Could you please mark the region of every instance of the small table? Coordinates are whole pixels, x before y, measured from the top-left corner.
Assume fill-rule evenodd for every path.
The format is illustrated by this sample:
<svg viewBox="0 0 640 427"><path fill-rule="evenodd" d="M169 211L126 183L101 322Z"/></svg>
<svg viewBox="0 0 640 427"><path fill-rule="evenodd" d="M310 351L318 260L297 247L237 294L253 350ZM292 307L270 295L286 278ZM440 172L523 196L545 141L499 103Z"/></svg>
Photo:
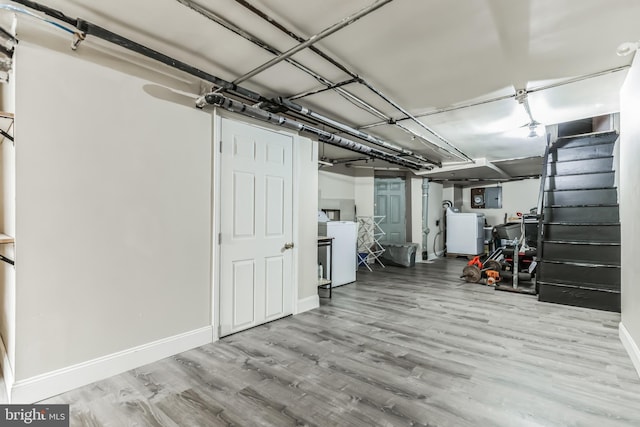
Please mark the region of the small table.
<svg viewBox="0 0 640 427"><path fill-rule="evenodd" d="M329 292L329 298L332 299L332 278L333 258L333 254L332 243L335 237L322 236L318 236L317 243L318 248L327 247L329 252L328 256L329 262L329 270L327 278L321 277L318 280L318 287L324 287L328 286Z"/></svg>

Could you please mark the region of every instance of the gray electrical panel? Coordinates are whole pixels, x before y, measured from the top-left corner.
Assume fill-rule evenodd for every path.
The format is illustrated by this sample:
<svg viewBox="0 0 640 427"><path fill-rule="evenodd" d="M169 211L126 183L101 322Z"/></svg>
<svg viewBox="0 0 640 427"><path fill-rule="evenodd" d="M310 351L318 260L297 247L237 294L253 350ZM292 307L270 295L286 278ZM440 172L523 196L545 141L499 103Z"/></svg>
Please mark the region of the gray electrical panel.
<svg viewBox="0 0 640 427"><path fill-rule="evenodd" d="M502 187L488 187L484 189L485 191L485 208L490 209L497 209L502 208Z"/></svg>

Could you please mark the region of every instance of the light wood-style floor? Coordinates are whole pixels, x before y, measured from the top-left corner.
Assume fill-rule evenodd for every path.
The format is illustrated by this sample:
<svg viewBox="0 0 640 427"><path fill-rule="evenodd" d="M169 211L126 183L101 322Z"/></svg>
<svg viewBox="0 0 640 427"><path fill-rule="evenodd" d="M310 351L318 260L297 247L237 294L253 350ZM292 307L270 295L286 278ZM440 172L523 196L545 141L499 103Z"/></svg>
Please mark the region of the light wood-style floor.
<svg viewBox="0 0 640 427"><path fill-rule="evenodd" d="M357 283L334 289L333 300L321 299L321 308L231 336L214 343L108 379L50 399L48 403L71 403L72 425L101 426L141 425L160 426L277 426L300 425L335 426L392 426L415 425L442 426L640 426L640 381L618 338L618 314L537 302L535 297L496 291L489 287L463 282L458 278L465 260L440 260L408 269L392 267L382 271L359 272Z"/></svg>

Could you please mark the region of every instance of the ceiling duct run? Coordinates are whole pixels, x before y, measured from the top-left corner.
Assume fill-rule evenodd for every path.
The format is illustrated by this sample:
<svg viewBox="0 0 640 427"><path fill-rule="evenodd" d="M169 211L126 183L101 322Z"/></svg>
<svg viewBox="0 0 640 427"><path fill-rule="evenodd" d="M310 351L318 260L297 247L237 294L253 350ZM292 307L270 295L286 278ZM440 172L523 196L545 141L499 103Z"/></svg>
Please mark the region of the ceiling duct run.
<svg viewBox="0 0 640 427"><path fill-rule="evenodd" d="M431 170L434 166L423 163L420 163L392 154L368 146L330 133L315 127L245 104L215 93L210 93L198 99L196 104L200 107L204 107L208 105L212 105L220 107L230 111L296 131L314 135L321 141L328 144L364 154L372 158L376 158L382 160L414 170Z"/></svg>

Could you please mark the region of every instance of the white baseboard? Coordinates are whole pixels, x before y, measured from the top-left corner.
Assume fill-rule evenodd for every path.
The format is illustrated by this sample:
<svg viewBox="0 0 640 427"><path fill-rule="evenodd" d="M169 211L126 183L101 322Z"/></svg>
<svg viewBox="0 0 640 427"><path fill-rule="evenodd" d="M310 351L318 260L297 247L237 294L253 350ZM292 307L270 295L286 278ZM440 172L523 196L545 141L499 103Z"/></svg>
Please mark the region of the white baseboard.
<svg viewBox="0 0 640 427"><path fill-rule="evenodd" d="M212 342L213 333L212 326L208 326L199 329L162 339L98 358L23 380L14 381L10 397L10 403L30 404L76 388L156 361Z"/></svg>
<svg viewBox="0 0 640 427"><path fill-rule="evenodd" d="M433 260L443 256L444 254L444 250L439 251L434 253L429 253L427 259L429 260Z"/></svg>
<svg viewBox="0 0 640 427"><path fill-rule="evenodd" d="M309 297L298 300L295 312L295 314L299 314L303 312L311 310L319 307L319 295L314 295Z"/></svg>
<svg viewBox="0 0 640 427"><path fill-rule="evenodd" d="M5 391L7 400L7 402L1 402L6 403L10 402L11 391L14 381L14 373L13 368L10 362L6 346L4 340L0 336L0 361L2 372L4 385L6 389Z"/></svg>
<svg viewBox="0 0 640 427"><path fill-rule="evenodd" d="M619 335L620 339L630 358L639 376L640 376L640 349L622 322L619 325Z"/></svg>

